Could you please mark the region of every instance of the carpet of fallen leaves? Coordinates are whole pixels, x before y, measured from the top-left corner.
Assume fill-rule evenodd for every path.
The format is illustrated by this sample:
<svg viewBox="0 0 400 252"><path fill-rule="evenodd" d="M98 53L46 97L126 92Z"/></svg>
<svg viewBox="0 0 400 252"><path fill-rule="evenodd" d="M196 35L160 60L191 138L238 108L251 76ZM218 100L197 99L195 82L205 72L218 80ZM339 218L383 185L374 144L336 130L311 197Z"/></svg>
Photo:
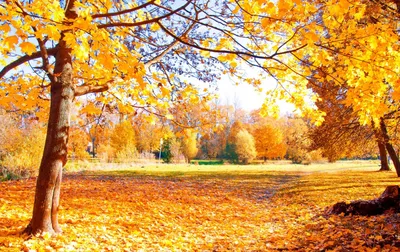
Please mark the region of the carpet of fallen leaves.
<svg viewBox="0 0 400 252"><path fill-rule="evenodd" d="M29 221L33 203L35 179L0 182L0 251L178 251L328 251L393 251L399 248L400 214L390 213L373 217L339 216L322 217L325 208L338 201L348 201L360 199L371 199L380 195L387 185L398 184L399 180L393 172L349 172L327 173L291 173L266 171L246 174L218 174L163 176L119 176L70 174L65 176L62 187L60 221L64 234L56 237L41 236L30 238L20 234Z"/></svg>

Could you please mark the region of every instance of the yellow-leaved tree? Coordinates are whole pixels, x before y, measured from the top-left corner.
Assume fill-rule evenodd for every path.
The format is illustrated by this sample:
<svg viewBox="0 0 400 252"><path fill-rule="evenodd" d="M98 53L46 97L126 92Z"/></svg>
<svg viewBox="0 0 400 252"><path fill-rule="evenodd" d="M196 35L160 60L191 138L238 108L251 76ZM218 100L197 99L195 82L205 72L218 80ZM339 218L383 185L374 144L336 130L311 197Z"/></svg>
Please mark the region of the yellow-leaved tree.
<svg viewBox="0 0 400 252"><path fill-rule="evenodd" d="M190 163L191 159L192 159L196 156L198 152L197 143L197 132L194 131L190 129L186 129L184 132L183 137L181 141L181 146L182 152L185 157L187 162Z"/></svg>
<svg viewBox="0 0 400 252"><path fill-rule="evenodd" d="M243 129L242 128L235 136L235 149L237 156L238 160L245 164L247 164L253 160L257 155L254 138L247 130Z"/></svg>
<svg viewBox="0 0 400 252"><path fill-rule="evenodd" d="M251 113L252 122L251 125L251 133L255 140L255 144L257 152L257 157L265 159L282 159L285 155L288 147L285 141L284 128L284 124L282 120L277 120L272 118L266 117L261 117L259 114L259 110L256 110Z"/></svg>
<svg viewBox="0 0 400 252"><path fill-rule="evenodd" d="M308 0L301 3L314 3L318 8L318 13L315 17L315 29L299 29L298 34L303 37L303 41L309 41L306 50L294 52L288 65L291 70L286 77L288 81L284 82L281 90L276 91L277 98L285 96L294 102L300 104L310 98L315 101L324 100L326 96L326 90L338 90L337 95L331 100L341 111L348 110L352 111L350 117L344 118L340 115L329 115L330 120L337 120L336 125L347 126L345 120L352 119L352 124L368 125L372 126L376 136L381 155L387 152L393 161L397 176L400 176L400 161L391 140L395 136L391 133L391 128L398 123L400 92L400 71L398 67L400 60L398 24L399 25L400 2L396 0L370 1L364 0L359 1L337 0ZM292 89L298 95L302 89L303 96L296 95L291 97L284 94ZM329 150L334 156L340 153L342 149L335 151Z"/></svg>
<svg viewBox="0 0 400 252"><path fill-rule="evenodd" d="M19 0L5 0L0 5L0 65L0 104L7 109L18 107L25 109L34 108L36 112L48 110L47 136L37 182L32 218L25 232L34 234L45 232L52 234L62 232L58 222L58 214L62 168L67 161L67 147L71 112L74 104L79 104L79 97L89 94L93 103L88 103L82 111L94 114L98 109L92 104L101 103L115 107L122 113L132 113L140 108L148 113L148 122L154 122L153 113L171 120L173 116L168 110L170 103L201 102L208 99L207 95L199 96L197 90L188 80L192 78L211 83L224 73L233 75L257 86L261 81L246 78L238 67L243 63L256 67L277 78L285 75L276 72L288 68L285 56L306 48L309 42L315 42L315 33L306 41L294 39L301 32L312 31L314 27L324 32L316 23L314 16L319 11L315 4L302 1L238 1L228 0L218 1L196 0L174 1L159 0L137 1L91 0L82 1L74 0L64 1L42 0L23 1ZM310 29L304 28L311 25Z"/></svg>

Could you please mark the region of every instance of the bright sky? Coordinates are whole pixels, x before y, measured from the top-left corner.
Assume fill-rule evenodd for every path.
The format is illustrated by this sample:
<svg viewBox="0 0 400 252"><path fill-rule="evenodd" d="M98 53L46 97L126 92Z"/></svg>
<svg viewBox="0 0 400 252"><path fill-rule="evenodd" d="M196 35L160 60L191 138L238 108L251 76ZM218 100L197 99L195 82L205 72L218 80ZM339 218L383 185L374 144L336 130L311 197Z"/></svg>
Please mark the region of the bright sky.
<svg viewBox="0 0 400 252"><path fill-rule="evenodd" d="M264 81L261 86L262 88L262 92L257 91L250 85L244 83L236 85L235 81L231 79L227 76L222 76L221 80L217 82L218 88L218 93L222 104L228 104L232 105L236 103L238 107L247 111L254 110L260 108L264 101L266 97L265 92L276 87L276 82L271 78ZM281 111L280 115L293 112L294 108L293 106L282 101L279 103Z"/></svg>

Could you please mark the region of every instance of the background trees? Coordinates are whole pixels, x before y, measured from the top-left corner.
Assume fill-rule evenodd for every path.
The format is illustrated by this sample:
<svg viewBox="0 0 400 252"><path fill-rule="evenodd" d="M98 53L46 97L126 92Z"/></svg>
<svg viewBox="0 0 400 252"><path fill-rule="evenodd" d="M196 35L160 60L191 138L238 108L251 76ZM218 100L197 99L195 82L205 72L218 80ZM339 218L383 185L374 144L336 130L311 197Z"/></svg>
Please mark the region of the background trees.
<svg viewBox="0 0 400 252"><path fill-rule="evenodd" d="M115 158L118 160L125 160L137 158L138 154L136 148L136 138L134 128L129 120L125 120L117 124L116 124L111 133L110 138L110 145L114 148L115 152Z"/></svg>

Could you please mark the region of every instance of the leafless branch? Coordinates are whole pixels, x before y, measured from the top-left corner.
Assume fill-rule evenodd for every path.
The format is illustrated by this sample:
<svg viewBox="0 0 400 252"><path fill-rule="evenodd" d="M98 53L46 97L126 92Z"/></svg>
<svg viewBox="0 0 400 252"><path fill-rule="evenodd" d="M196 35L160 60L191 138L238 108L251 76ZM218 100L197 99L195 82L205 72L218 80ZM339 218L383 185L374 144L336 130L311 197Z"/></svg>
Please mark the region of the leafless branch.
<svg viewBox="0 0 400 252"><path fill-rule="evenodd" d="M93 19L106 17L110 17L117 16L125 14L136 11L137 10L144 8L154 3L156 1L154 0L150 0L150 1L141 5L128 9L116 12L105 13L103 14L96 14L92 15L92 17Z"/></svg>
<svg viewBox="0 0 400 252"><path fill-rule="evenodd" d="M42 54L40 51L36 51L38 52L35 52L30 55L25 55L12 62L3 68L0 72L0 78L2 78L11 70L31 60L39 58L43 55ZM57 51L57 47L48 49L47 50L48 55L56 56L55 55Z"/></svg>
<svg viewBox="0 0 400 252"><path fill-rule="evenodd" d="M169 13L165 14L165 15L150 19L139 22L133 22L135 23L127 22L129 23L124 22L108 23L99 25L98 28L100 29L104 28L119 27L123 26L126 27L135 27L153 23L156 23L163 19L167 18L180 11L186 8L191 2L191 0L190 0L180 7L174 10L173 10ZM154 5L158 6L157 4Z"/></svg>

